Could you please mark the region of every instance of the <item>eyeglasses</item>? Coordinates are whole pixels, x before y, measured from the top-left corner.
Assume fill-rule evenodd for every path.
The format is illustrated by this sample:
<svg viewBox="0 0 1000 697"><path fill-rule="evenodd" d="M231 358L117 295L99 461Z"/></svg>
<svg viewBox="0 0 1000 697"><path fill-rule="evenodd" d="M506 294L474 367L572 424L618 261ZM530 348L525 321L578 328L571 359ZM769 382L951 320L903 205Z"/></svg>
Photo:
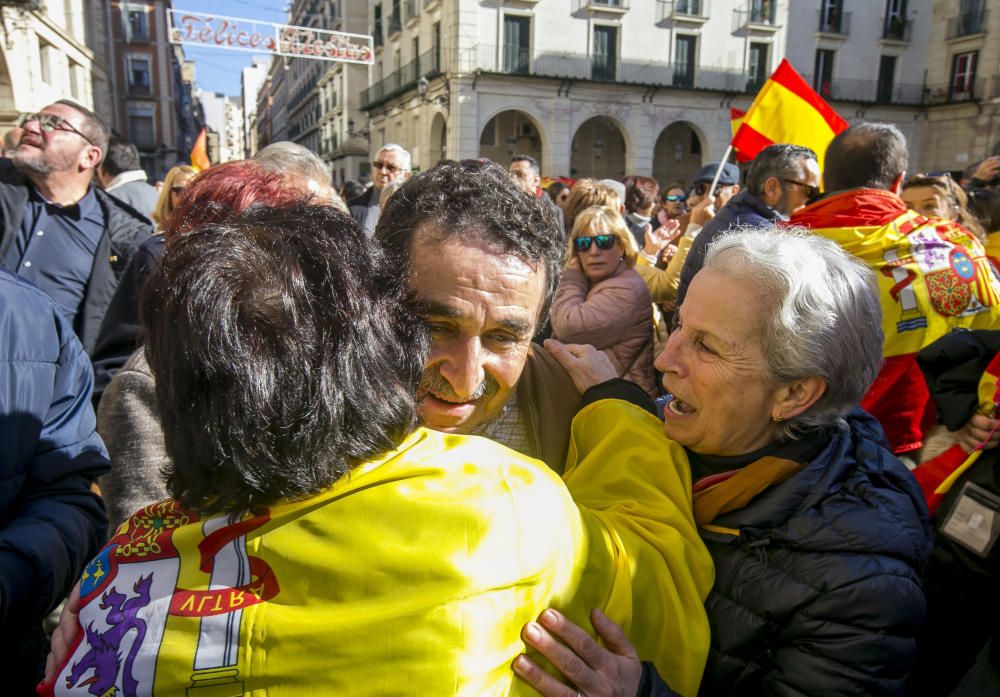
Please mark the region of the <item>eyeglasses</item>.
<svg viewBox="0 0 1000 697"><path fill-rule="evenodd" d="M816 186L794 180L781 178L781 181L785 183L799 186L804 188L806 191L808 199L813 199L819 195L819 188Z"/></svg>
<svg viewBox="0 0 1000 697"><path fill-rule="evenodd" d="M387 163L379 161L374 161L372 164L373 168L377 170L384 170L388 172L392 175L399 173L403 169L401 167Z"/></svg>
<svg viewBox="0 0 1000 697"><path fill-rule="evenodd" d="M695 184L692 189L692 194L705 197L708 193L710 182L701 182ZM712 196L717 196L724 185L716 185L716 187L712 193Z"/></svg>
<svg viewBox="0 0 1000 697"><path fill-rule="evenodd" d="M578 237L573 240L574 247L577 253L583 253L588 251L595 242L599 250L608 250L613 248L616 241L615 235L605 234L593 236L584 236Z"/></svg>
<svg viewBox="0 0 1000 697"><path fill-rule="evenodd" d="M176 195L182 194L186 187L181 185L175 185L170 187L171 192Z"/></svg>
<svg viewBox="0 0 1000 697"><path fill-rule="evenodd" d="M28 122L37 121L41 129L46 133L50 133L55 130L59 130L74 133L78 135L92 145L96 145L92 140L77 129L64 118L54 114L32 113L25 113L20 116L18 120L18 126L23 128Z"/></svg>
<svg viewBox="0 0 1000 697"><path fill-rule="evenodd" d="M669 202L684 202L688 199L686 195L666 195L663 200Z"/></svg>

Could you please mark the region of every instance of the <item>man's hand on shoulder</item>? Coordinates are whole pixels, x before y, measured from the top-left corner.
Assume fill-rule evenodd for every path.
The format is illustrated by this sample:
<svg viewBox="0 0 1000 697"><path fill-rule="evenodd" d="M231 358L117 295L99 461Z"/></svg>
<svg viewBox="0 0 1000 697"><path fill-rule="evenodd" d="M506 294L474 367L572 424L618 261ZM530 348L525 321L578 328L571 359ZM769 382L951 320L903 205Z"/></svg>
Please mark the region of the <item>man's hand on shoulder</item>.
<svg viewBox="0 0 1000 697"><path fill-rule="evenodd" d="M618 377L617 372L607 356L589 344L565 344L553 339L547 339L544 344L545 349L555 358L566 371L581 394L593 386Z"/></svg>

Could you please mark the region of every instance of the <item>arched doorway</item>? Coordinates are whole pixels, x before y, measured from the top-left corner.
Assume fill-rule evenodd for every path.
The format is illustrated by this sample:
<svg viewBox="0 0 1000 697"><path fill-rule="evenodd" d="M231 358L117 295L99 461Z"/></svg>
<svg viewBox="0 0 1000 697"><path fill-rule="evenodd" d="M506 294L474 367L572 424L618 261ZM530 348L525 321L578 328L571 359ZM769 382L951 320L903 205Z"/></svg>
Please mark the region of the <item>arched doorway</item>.
<svg viewBox="0 0 1000 697"><path fill-rule="evenodd" d="M429 158L428 167L434 166L438 162L447 158L447 124L444 117L441 113L437 113L433 118L430 131L429 150Z"/></svg>
<svg viewBox="0 0 1000 697"><path fill-rule="evenodd" d="M547 174L542 157L542 136L534 119L524 112L516 110L507 110L497 114L486 123L480 135L479 157L493 160L506 166L510 163L512 154L529 154L540 162L543 175Z"/></svg>
<svg viewBox="0 0 1000 697"><path fill-rule="evenodd" d="M655 144L652 176L659 182L661 187L665 187L674 182L678 182L688 186L703 163L703 142L698 132L688 122L676 122L669 125L662 131Z"/></svg>
<svg viewBox="0 0 1000 697"><path fill-rule="evenodd" d="M592 177L598 179L608 178L620 180L625 177L626 148L624 136L618 124L607 116L596 116L585 121L577 130L573 137L571 149L571 176L579 178L584 177Z"/></svg>

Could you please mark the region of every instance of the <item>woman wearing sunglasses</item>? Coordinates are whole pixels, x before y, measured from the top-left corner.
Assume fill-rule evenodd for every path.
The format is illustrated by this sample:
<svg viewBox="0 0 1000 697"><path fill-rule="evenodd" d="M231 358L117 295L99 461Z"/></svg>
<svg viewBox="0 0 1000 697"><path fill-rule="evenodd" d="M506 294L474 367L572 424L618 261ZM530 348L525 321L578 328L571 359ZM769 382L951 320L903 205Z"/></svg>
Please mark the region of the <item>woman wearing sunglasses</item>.
<svg viewBox="0 0 1000 697"><path fill-rule="evenodd" d="M607 207L591 206L577 216L572 230L568 262L562 274L553 302L551 314L553 338L566 343L591 344L608 356L618 375L638 384L652 396L657 395L653 357L653 326L650 294L644 281L634 269L637 253L634 240L618 211Z"/></svg>
<svg viewBox="0 0 1000 697"><path fill-rule="evenodd" d="M168 171L156 205L152 214L152 218L156 226L156 233L162 233L167 220L172 212L178 205L185 188L196 173L195 169L189 165L177 165Z"/></svg>

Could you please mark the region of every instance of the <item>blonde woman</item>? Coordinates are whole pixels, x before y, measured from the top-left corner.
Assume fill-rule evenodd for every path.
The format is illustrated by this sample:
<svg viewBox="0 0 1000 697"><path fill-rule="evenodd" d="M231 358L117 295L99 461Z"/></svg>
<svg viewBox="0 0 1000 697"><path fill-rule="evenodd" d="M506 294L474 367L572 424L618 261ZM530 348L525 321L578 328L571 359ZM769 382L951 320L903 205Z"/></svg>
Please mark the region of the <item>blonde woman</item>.
<svg viewBox="0 0 1000 697"><path fill-rule="evenodd" d="M551 322L554 338L565 343L591 344L607 355L619 376L636 383L653 396L657 394L653 359L653 329L650 294L644 281L634 269L637 254L633 238L618 210L594 205L576 216L571 236L568 260L552 305Z"/></svg>
<svg viewBox="0 0 1000 697"><path fill-rule="evenodd" d="M195 169L188 165L177 165L169 170L166 176L153 212L151 216L157 233L162 233L168 217L177 206L185 188L196 173Z"/></svg>

